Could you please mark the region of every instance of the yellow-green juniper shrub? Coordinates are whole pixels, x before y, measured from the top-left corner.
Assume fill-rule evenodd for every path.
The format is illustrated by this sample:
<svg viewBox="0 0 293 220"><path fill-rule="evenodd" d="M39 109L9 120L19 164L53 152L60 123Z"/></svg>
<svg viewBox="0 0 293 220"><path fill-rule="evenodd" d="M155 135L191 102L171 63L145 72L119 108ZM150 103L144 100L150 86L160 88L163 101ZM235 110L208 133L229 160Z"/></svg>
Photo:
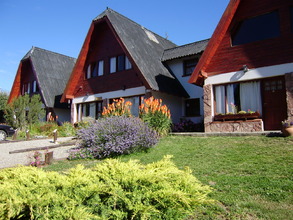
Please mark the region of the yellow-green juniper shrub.
<svg viewBox="0 0 293 220"><path fill-rule="evenodd" d="M72 169L66 174L61 174L54 172L46 172L40 169L32 167L23 167L4 169L0 171L0 219L116 219L181 219L192 213L203 204L211 202L207 197L211 190L209 187L202 184L193 176L188 168L184 170L180 170L171 162L170 157L166 157L162 160L148 165L143 165L137 161L122 162L116 159L110 159L98 164L93 169L86 169L80 165Z"/></svg>

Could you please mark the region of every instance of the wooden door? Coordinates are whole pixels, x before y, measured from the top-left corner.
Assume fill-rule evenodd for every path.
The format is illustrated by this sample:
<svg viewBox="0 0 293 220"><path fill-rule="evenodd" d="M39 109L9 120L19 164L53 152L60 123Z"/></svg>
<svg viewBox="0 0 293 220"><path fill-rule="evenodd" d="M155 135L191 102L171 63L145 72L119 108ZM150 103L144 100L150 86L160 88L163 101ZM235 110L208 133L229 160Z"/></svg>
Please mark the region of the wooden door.
<svg viewBox="0 0 293 220"><path fill-rule="evenodd" d="M283 76L279 77L269 78L262 81L263 114L264 128L266 130L280 130L281 128L281 122L287 118L287 108L286 97L285 80Z"/></svg>

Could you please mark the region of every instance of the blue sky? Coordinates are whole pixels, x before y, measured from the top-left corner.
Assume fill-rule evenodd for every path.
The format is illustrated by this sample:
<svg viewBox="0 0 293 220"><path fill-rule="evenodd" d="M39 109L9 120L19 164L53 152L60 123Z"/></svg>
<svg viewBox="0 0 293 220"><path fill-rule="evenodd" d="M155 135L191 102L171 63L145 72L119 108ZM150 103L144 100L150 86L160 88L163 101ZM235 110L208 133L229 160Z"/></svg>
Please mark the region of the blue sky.
<svg viewBox="0 0 293 220"><path fill-rule="evenodd" d="M0 89L10 92L19 63L26 53L34 46L49 50L77 58L87 33L92 20L101 13L108 7L112 9L160 35L166 37L177 45L181 45L205 39L210 38L225 9L228 4L229 0L182 0L178 1L162 0L53 0L0 0Z"/></svg>

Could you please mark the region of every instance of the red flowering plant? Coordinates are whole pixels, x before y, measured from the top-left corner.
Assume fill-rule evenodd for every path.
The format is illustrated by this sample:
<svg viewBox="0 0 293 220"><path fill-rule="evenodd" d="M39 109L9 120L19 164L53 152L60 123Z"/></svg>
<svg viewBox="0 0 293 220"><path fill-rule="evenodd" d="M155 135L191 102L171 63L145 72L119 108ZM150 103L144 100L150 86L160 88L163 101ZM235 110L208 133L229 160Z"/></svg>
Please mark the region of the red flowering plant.
<svg viewBox="0 0 293 220"><path fill-rule="evenodd" d="M131 112L130 107L131 109L132 104L130 101L126 101L122 98L118 99L114 99L113 102L113 103L107 105L107 107L104 107L102 114L103 117L117 116L121 116L124 115L129 117L130 115L131 117Z"/></svg>
<svg viewBox="0 0 293 220"><path fill-rule="evenodd" d="M163 136L168 134L170 130L172 122L171 119L171 115L170 111L167 106L162 104L162 100L160 99L156 99L153 97L151 97L147 99L142 98L142 103L139 108L139 115L141 119L145 122L152 128L157 131L160 136Z"/></svg>

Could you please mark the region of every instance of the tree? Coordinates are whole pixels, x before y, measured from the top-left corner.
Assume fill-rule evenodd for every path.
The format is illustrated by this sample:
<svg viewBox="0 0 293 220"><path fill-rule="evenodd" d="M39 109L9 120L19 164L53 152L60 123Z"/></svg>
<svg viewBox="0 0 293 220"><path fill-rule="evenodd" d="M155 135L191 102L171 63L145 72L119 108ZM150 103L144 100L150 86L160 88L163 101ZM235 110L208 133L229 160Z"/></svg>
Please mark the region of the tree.
<svg viewBox="0 0 293 220"><path fill-rule="evenodd" d="M27 120L28 124L34 124L39 122L39 120L43 119L45 116L45 112L43 108L42 107L43 104L42 103L40 95L33 95L30 99L29 106L29 110L27 114Z"/></svg>
<svg viewBox="0 0 293 220"><path fill-rule="evenodd" d="M8 98L8 94L7 93L0 90L0 123L3 123L4 121L4 111L6 107Z"/></svg>
<svg viewBox="0 0 293 220"><path fill-rule="evenodd" d="M27 94L23 96L20 96L12 101L12 103L8 104L6 107L5 112L5 116L7 123L16 128L18 128L22 129L27 127L28 125L36 123L43 119L45 115L45 112L43 108L42 109L42 104L41 99L39 95L34 95L31 97Z"/></svg>

